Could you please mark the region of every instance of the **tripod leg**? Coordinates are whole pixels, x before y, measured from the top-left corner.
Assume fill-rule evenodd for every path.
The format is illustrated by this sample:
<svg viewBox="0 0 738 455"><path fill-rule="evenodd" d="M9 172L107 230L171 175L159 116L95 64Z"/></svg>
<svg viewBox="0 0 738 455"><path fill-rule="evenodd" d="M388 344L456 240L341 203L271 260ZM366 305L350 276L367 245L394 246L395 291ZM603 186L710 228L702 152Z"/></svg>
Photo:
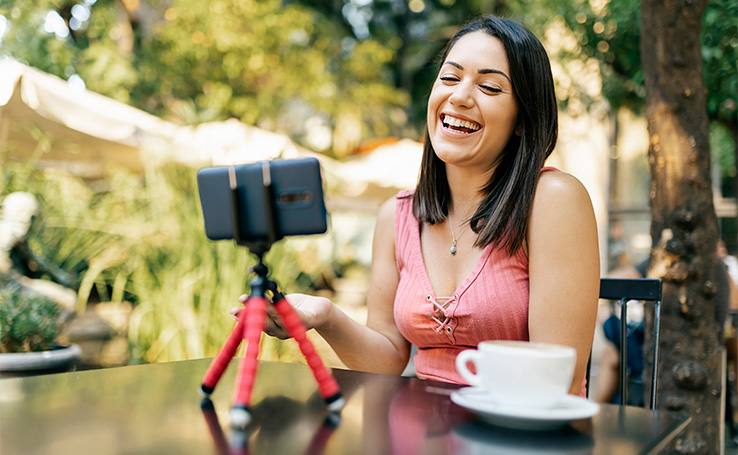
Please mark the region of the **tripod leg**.
<svg viewBox="0 0 738 455"><path fill-rule="evenodd" d="M244 427L251 421L251 414L248 408L251 402L251 395L255 381L258 364L259 341L266 321L266 309L267 303L265 298L261 296L252 296L246 303L246 310L248 314L243 329L243 337L248 342L245 355L241 362L241 367L234 394L234 405L231 411L231 419L233 427Z"/></svg>
<svg viewBox="0 0 738 455"><path fill-rule="evenodd" d="M309 446L304 455L324 454L326 446L330 438L340 423L340 414L332 411L326 418L321 426L313 437Z"/></svg>
<svg viewBox="0 0 738 455"><path fill-rule="evenodd" d="M206 373L199 391L204 397L208 397L213 391L232 359L242 340L243 329L247 312L244 308L240 314L237 323L226 342L213 362Z"/></svg>
<svg viewBox="0 0 738 455"><path fill-rule="evenodd" d="M213 404L209 398L205 398L200 402L201 409L210 433L218 455L230 455L230 450L229 445L222 428L219 422L218 417Z"/></svg>
<svg viewBox="0 0 738 455"><path fill-rule="evenodd" d="M282 297L275 302L274 304L284 323L287 331L297 342L301 351L312 371L315 378L318 383L320 393L331 411L338 411L343 408L345 401L341 395L338 384L328 368L323 363L313 344L307 337L306 328L292 306Z"/></svg>

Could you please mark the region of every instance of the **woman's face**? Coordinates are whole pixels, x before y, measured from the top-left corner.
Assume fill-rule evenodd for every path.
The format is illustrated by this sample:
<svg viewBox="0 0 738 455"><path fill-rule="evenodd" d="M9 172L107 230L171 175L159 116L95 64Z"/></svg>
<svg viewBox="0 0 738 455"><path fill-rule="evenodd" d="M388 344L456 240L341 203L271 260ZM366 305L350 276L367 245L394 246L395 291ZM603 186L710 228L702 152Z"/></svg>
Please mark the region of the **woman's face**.
<svg viewBox="0 0 738 455"><path fill-rule="evenodd" d="M437 156L446 163L467 167L478 167L484 172L489 172L496 164L507 142L517 125L518 105L513 93L507 56L502 41L479 30L463 36L452 47L441 67L430 94L427 115L428 133Z"/></svg>

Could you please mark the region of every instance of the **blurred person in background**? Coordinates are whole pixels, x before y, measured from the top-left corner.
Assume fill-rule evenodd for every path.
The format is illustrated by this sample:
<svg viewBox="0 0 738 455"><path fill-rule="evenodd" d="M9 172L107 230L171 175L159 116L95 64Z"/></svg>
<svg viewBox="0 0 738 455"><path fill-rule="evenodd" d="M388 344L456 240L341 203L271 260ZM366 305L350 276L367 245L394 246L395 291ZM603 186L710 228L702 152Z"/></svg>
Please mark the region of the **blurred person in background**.
<svg viewBox="0 0 738 455"><path fill-rule="evenodd" d="M738 259L736 256L730 255L726 247L724 240L720 239L718 243L718 248L717 253L718 257L725 263L727 267L728 273L732 280L735 285L738 286Z"/></svg>
<svg viewBox="0 0 738 455"><path fill-rule="evenodd" d="M603 347L598 373L594 399L599 402L620 403L620 367L619 351L621 346L620 333L619 302L607 302L605 317L602 327L607 341ZM738 312L738 289L729 276L726 264L718 257L714 273L715 293L715 318L718 340L728 349L728 360L736 364L736 347L735 328L727 314ZM643 322L643 306L635 306L635 313L631 312L632 305L628 309L627 347L628 351L627 368L632 381L629 385L628 405L643 406L643 392L641 378L643 367L643 345L644 341ZM648 259L637 264L620 268L612 271L607 275L611 278L645 278L647 273ZM718 256L720 248L718 243Z"/></svg>

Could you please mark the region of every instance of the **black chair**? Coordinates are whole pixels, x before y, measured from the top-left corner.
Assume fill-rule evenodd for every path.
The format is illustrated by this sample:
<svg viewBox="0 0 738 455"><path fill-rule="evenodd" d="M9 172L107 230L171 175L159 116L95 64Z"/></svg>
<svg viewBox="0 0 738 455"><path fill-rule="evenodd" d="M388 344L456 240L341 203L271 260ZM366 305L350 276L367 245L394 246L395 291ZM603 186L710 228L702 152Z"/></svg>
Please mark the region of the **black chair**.
<svg viewBox="0 0 738 455"><path fill-rule="evenodd" d="M654 338L653 365L650 392L650 409L655 409L657 398L658 366L660 334L660 324L662 289L662 280L645 278L633 279L601 278L599 299L619 301L621 310L620 323L620 404L624 406L627 402L628 382L627 355L627 303L632 300L653 302L655 307L654 316ZM589 383L591 356L587 369L587 383Z"/></svg>

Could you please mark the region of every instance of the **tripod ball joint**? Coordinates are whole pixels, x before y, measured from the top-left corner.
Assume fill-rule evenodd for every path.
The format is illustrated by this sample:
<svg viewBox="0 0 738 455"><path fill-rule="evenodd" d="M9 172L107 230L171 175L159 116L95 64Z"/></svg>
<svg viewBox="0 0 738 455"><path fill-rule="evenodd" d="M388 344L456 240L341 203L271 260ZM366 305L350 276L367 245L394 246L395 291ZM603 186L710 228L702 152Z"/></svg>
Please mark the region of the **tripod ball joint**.
<svg viewBox="0 0 738 455"><path fill-rule="evenodd" d="M203 398L209 398L212 393L213 393L214 389L213 387L209 387L204 384L201 384L201 385L198 390L198 391Z"/></svg>
<svg viewBox="0 0 738 455"><path fill-rule="evenodd" d="M329 411L333 412L337 412L343 409L346 403L345 399L343 397L340 393L337 393L325 399L326 405Z"/></svg>
<svg viewBox="0 0 738 455"><path fill-rule="evenodd" d="M267 276L268 272L268 269L266 265L263 261L259 260L259 261L251 270L252 272L257 274L259 276Z"/></svg>
<svg viewBox="0 0 738 455"><path fill-rule="evenodd" d="M248 407L242 405L238 405L231 408L230 413L231 423L232 427L237 428L244 428L250 423L252 419L252 415Z"/></svg>
<svg viewBox="0 0 738 455"><path fill-rule="evenodd" d="M338 427L341 421L341 414L338 412L330 412L324 421L324 427L334 430Z"/></svg>

